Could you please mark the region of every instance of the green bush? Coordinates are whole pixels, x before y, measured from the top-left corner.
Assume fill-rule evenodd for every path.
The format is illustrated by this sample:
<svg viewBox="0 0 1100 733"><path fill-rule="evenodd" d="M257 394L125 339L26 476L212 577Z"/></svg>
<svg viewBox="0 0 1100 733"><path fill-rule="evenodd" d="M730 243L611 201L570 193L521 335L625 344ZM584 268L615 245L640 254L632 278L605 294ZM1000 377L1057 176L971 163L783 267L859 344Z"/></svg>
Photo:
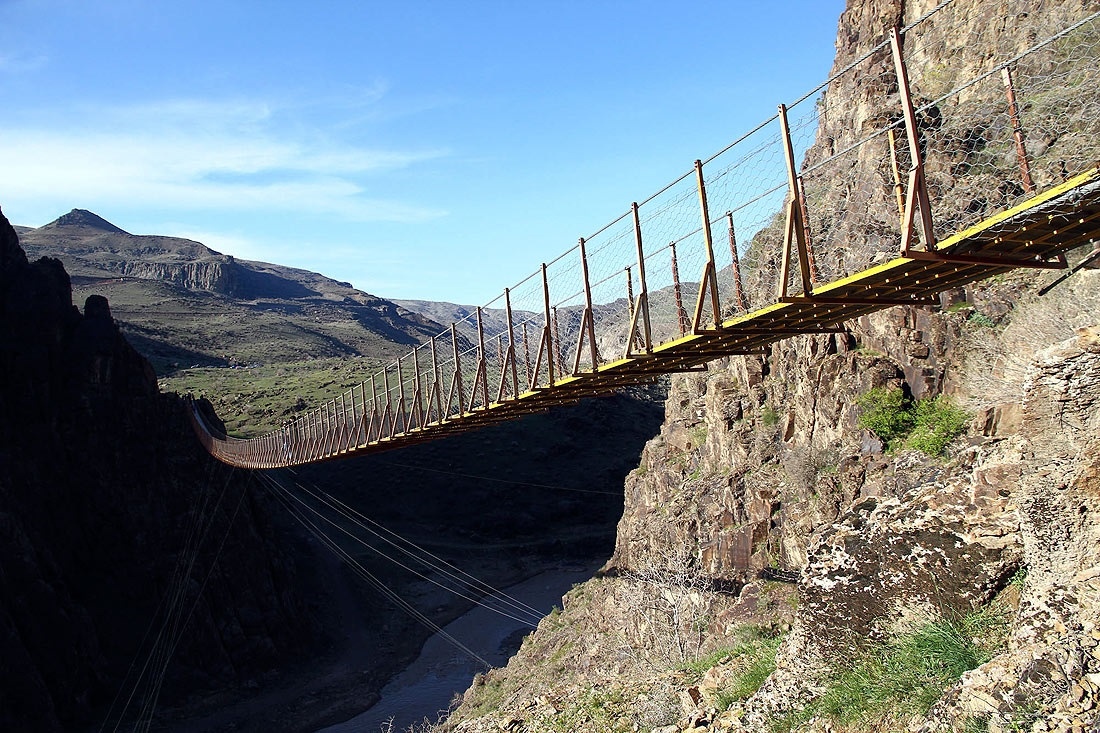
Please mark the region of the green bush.
<svg viewBox="0 0 1100 733"><path fill-rule="evenodd" d="M915 426L905 441L907 446L933 456L941 455L949 443L964 432L970 417L967 412L953 405L949 399L941 395L931 399L918 401L915 410Z"/></svg>
<svg viewBox="0 0 1100 733"><path fill-rule="evenodd" d="M907 399L901 389L875 388L857 397L857 404L863 411L858 420L861 427L871 430L890 447L891 443L900 438L904 438L913 428L915 421L911 400Z"/></svg>
<svg viewBox="0 0 1100 733"><path fill-rule="evenodd" d="M914 402L905 397L901 389L875 388L857 397L857 405L863 410L858 419L860 426L870 430L884 442L888 451L901 446L919 450L931 456L941 456L949 443L965 432L970 415L943 396Z"/></svg>

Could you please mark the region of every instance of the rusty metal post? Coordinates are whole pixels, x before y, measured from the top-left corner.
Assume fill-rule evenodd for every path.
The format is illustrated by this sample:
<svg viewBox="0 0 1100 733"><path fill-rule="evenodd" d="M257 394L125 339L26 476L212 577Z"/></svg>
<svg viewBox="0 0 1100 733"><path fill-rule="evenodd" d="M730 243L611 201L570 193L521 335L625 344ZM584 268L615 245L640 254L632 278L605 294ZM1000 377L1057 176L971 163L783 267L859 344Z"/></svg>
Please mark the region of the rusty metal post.
<svg viewBox="0 0 1100 733"><path fill-rule="evenodd" d="M679 276L675 242L670 242L671 256L671 268L673 281L675 304L678 316L679 326L679 331L681 336L685 335L690 325L686 312L683 306L681 285Z"/></svg>
<svg viewBox="0 0 1100 733"><path fill-rule="evenodd" d="M338 453L340 426L338 422L337 411L337 398L331 400L332 405L330 415L330 435L328 445L328 455L333 455Z"/></svg>
<svg viewBox="0 0 1100 733"><path fill-rule="evenodd" d="M322 438L322 409L320 406L312 411L311 438L311 456L315 459L321 456Z"/></svg>
<svg viewBox="0 0 1100 733"><path fill-rule="evenodd" d="M349 448L353 446L358 446L359 441L360 423L359 413L356 407L355 400L355 390L353 386L349 391L352 413L352 424L355 426L354 431L349 437Z"/></svg>
<svg viewBox="0 0 1100 733"><path fill-rule="evenodd" d="M356 437L355 446L360 447L369 443L369 429L367 415L367 401L365 387L365 380L359 384L360 401L362 409L362 414L357 417Z"/></svg>
<svg viewBox="0 0 1100 733"><path fill-rule="evenodd" d="M518 373L516 361L515 343L515 339L512 308L510 300L510 291L507 287L505 290L505 298L507 323L509 342L507 358L511 360L512 394L513 398L518 398L519 394L518 385ZM503 375L501 381L503 386L504 379Z"/></svg>
<svg viewBox="0 0 1100 733"><path fill-rule="evenodd" d="M479 379L481 383L483 395L483 404L482 409L487 410L490 406L487 376L487 362L485 356L485 344L482 314L482 308L478 306L477 311L478 345L479 343L477 370L475 374L475 382L472 389L470 410L473 410L473 402L477 389Z"/></svg>
<svg viewBox="0 0 1100 733"><path fill-rule="evenodd" d="M416 419L416 427L421 430L424 426L424 413L421 376L419 368L418 355L418 347L412 350L412 354L414 359L414 375L415 383L412 402L412 410Z"/></svg>
<svg viewBox="0 0 1100 733"><path fill-rule="evenodd" d="M452 342L454 366L455 370L452 379L452 383L448 393L447 404L447 410L449 414L452 398L457 396L458 406L458 416L461 417L465 414L465 398L462 377L462 372L456 326L453 322L450 327Z"/></svg>
<svg viewBox="0 0 1100 733"><path fill-rule="evenodd" d="M698 195L702 218L702 227L707 261L700 282L692 324L692 331L699 334L702 330L702 315L709 288L713 327L718 328L722 321L718 290L713 240L702 164L701 160L696 160L694 165L696 174Z"/></svg>
<svg viewBox="0 0 1100 733"><path fill-rule="evenodd" d="M632 268L628 265L624 270L626 277L626 284L628 311L628 318L629 322L634 323L635 307L633 291ZM630 339L633 339L633 334L630 334Z"/></svg>
<svg viewBox="0 0 1100 733"><path fill-rule="evenodd" d="M348 431L347 424L347 411L343 393L339 394L339 404L340 424L337 433L337 453L346 450L347 436L344 434Z"/></svg>
<svg viewBox="0 0 1100 733"><path fill-rule="evenodd" d="M1002 78L1005 88L1007 97L1009 114L1013 132L1018 162L1020 169L1022 183L1025 191L1029 196L1035 192L1035 185L1032 179L1021 124L1020 115L1015 93L1012 75L1010 70L1007 66L1002 69Z"/></svg>
<svg viewBox="0 0 1100 733"><path fill-rule="evenodd" d="M525 356L525 373L528 390L533 388L533 382L531 356L529 342L529 335L528 322L524 320L523 325L523 340Z"/></svg>
<svg viewBox="0 0 1100 733"><path fill-rule="evenodd" d="M893 58L910 151L911 164L905 210L902 229L902 253L907 256L911 248L914 231L916 210L920 210L922 234L926 251L933 251L935 244L933 222L924 174L923 157L920 145L917 123L906 66L904 62L901 45L902 41L899 30L896 26L892 30L890 38Z"/></svg>
<svg viewBox="0 0 1100 733"><path fill-rule="evenodd" d="M803 205L787 114L787 107L781 103L778 108L783 137L784 153L788 177L789 199L783 257L780 279L780 298L786 298L790 271L791 249L792 245L796 248L804 297L812 294L812 286L804 223L802 219Z"/></svg>
<svg viewBox="0 0 1100 733"><path fill-rule="evenodd" d="M381 440L381 415L378 409L378 401L376 391L376 382L375 375L371 374L370 378L371 382L371 416L370 421L367 426L365 438L368 444L373 441ZM371 438L372 428L377 430L376 437Z"/></svg>
<svg viewBox="0 0 1100 733"><path fill-rule="evenodd" d="M557 364L559 373L564 373L564 359L561 350L561 342L557 307L552 307L553 321L553 339L556 355Z"/></svg>
<svg viewBox="0 0 1100 733"><path fill-rule="evenodd" d="M905 201L904 188L901 179L897 151L896 134L894 129L890 128L888 131L889 148L891 157L892 173L894 181L894 191L900 220L904 223L905 211Z"/></svg>
<svg viewBox="0 0 1100 733"><path fill-rule="evenodd" d="M547 265L542 262L542 277L544 300L544 314L545 324L543 342L546 348L548 372L548 387L553 387L555 383L554 352L556 341L555 335L556 327L556 310L554 316L554 327L551 326L551 307L549 287L548 282Z"/></svg>
<svg viewBox="0 0 1100 733"><path fill-rule="evenodd" d="M398 410L401 420L401 433L408 433L408 416L406 410L406 398L404 386L403 374L401 366L401 355L396 358L396 372L398 392Z"/></svg>
<svg viewBox="0 0 1100 733"><path fill-rule="evenodd" d="M727 211L725 215L728 223L728 236L731 253L735 295L735 299L739 310L743 311L747 310L747 303L745 298L739 262L739 255L738 251L732 211Z"/></svg>
<svg viewBox="0 0 1100 733"><path fill-rule="evenodd" d="M596 372L599 367L599 361L595 339L593 305L584 237L579 239L579 243L585 308L582 314L577 346L572 373L575 377L580 371L581 356L586 330L588 335L592 372Z"/></svg>
<svg viewBox="0 0 1100 733"><path fill-rule="evenodd" d="M438 360L436 341L437 337L435 335L430 339L433 375L433 383L432 390L429 396L429 406L432 401L432 396L434 396L436 414L436 418L435 422L441 422L445 417L442 405L442 390L440 370Z"/></svg>
<svg viewBox="0 0 1100 733"><path fill-rule="evenodd" d="M642 232L640 221L639 206L636 202L632 202L632 211L640 289L636 309L636 316L640 311L644 351L649 354L652 350L652 333L645 263ZM631 327L631 337L633 337L636 325Z"/></svg>
<svg viewBox="0 0 1100 733"><path fill-rule="evenodd" d="M814 254L813 243L810 224L808 214L808 206L803 177L799 175L798 179L800 199L801 214L811 282L816 283L820 282Z"/></svg>
<svg viewBox="0 0 1100 733"><path fill-rule="evenodd" d="M384 409L382 423L382 427L386 429L386 437L391 438L396 434L396 416L392 406L391 397L391 392L388 380L388 367L384 367L382 371L384 392L386 399L386 403Z"/></svg>

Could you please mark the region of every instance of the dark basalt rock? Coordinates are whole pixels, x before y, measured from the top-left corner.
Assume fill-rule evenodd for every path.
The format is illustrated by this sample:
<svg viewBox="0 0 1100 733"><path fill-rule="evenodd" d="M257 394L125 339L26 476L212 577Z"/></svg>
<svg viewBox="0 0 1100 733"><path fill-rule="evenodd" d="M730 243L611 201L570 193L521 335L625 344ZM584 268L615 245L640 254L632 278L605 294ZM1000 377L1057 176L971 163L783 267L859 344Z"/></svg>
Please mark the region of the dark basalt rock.
<svg viewBox="0 0 1100 733"><path fill-rule="evenodd" d="M59 261L45 258L29 263L11 225L0 216L0 593L0 730L45 731L81 729L101 721L118 689L152 619L159 624L158 605L168 590L182 588L184 609L194 609L177 647L160 700L165 704L211 687L234 687L302 655L317 634L295 587L294 564L276 547L267 515L249 476L212 462L194 439L181 398L159 394L153 369L121 336L104 297L90 296L82 313L72 304L69 278ZM182 580L174 576L178 561L195 547L187 537L200 528L193 566Z"/></svg>

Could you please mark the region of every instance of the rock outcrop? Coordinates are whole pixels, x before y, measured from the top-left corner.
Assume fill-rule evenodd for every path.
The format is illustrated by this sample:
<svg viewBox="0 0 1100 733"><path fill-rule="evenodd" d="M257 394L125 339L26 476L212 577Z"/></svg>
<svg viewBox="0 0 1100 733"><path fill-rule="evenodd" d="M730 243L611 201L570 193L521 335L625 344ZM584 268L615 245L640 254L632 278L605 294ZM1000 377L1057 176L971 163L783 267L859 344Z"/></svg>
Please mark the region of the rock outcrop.
<svg viewBox="0 0 1100 733"><path fill-rule="evenodd" d="M176 396L159 394L151 367L120 336L105 298L89 297L82 313L72 304L68 276L58 260L28 262L9 223L0 216L0 460L0 666L0 729L46 731L79 729L102 721L117 692L125 701L150 649L140 630L150 627L152 640L163 627L166 607L177 606L180 628L167 630L176 648L162 688L162 703L217 687L241 685L303 653L317 636L303 600L294 590L295 564L275 546L272 528L247 476L213 463L193 438L183 402ZM138 688L138 701L149 687Z"/></svg>

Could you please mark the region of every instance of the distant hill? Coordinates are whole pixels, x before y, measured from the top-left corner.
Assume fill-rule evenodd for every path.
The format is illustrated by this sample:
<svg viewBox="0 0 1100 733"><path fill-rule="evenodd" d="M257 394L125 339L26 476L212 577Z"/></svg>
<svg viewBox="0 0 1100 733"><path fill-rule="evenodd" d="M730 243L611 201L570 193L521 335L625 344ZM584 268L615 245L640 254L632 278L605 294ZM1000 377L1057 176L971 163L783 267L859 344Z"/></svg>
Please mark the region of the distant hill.
<svg viewBox="0 0 1100 733"><path fill-rule="evenodd" d="M193 365L218 366L297 361L328 357L394 357L444 329L441 325L420 314L317 273L267 263L241 260L215 251L198 242L175 237L130 234L91 211L76 209L39 228L18 228L21 243L30 258L47 257L59 258L72 277L75 303L92 294L107 296L114 316L129 339L162 374Z"/></svg>

